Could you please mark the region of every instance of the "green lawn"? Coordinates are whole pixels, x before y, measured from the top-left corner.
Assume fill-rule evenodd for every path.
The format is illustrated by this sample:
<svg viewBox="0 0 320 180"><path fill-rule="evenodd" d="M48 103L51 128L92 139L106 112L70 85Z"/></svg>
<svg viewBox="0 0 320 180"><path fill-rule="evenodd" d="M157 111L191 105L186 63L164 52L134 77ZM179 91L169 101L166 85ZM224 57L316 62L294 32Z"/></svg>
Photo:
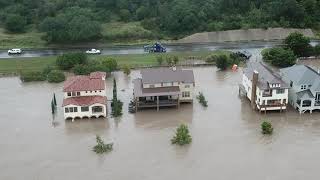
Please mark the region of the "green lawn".
<svg viewBox="0 0 320 180"><path fill-rule="evenodd" d="M93 59L102 60L108 57L111 57L116 59L120 67L124 65L128 65L132 67L139 67L151 65L157 65L156 56L178 56L181 62L189 57L195 57L198 59L203 59L210 54L228 54L228 51L200 51L198 52L177 52L162 54L151 54L123 55L101 56L91 56L88 58ZM51 56L49 57L43 57L21 58L16 58L0 59L0 73L5 74L24 72L36 71L40 71L48 65L55 66L56 56Z"/></svg>

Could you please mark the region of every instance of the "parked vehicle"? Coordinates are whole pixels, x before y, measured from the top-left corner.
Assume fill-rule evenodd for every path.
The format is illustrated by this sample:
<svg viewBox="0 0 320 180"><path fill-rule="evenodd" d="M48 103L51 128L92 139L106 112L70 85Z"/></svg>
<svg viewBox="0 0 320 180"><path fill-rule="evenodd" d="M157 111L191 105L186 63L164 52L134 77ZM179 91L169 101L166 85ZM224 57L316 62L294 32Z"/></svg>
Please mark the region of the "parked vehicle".
<svg viewBox="0 0 320 180"><path fill-rule="evenodd" d="M240 57L244 58L245 60L249 60L251 58L252 54L247 51L239 51L234 54L238 55Z"/></svg>
<svg viewBox="0 0 320 180"><path fill-rule="evenodd" d="M87 50L86 53L89 54L101 54L101 51L97 49L90 49L92 50Z"/></svg>
<svg viewBox="0 0 320 180"><path fill-rule="evenodd" d="M166 52L166 48L158 42L156 42L156 43L152 45L148 45L144 46L144 51L151 53L164 53Z"/></svg>
<svg viewBox="0 0 320 180"><path fill-rule="evenodd" d="M22 50L20 49L12 49L8 50L8 52L9 56L11 54L21 54L22 52Z"/></svg>

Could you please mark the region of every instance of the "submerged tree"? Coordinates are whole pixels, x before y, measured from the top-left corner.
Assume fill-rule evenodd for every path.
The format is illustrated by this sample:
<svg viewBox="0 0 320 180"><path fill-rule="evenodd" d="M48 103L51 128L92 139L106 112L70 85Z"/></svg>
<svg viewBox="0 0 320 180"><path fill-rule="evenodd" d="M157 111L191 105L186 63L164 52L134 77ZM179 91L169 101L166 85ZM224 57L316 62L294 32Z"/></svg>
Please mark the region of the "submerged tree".
<svg viewBox="0 0 320 180"><path fill-rule="evenodd" d="M93 148L93 151L97 153L98 154L100 154L114 150L113 149L113 143L105 144L103 140L102 140L100 136L96 135L96 139L97 145L96 144Z"/></svg>
<svg viewBox="0 0 320 180"><path fill-rule="evenodd" d="M189 130L187 125L182 124L177 128L175 136L171 139L171 143L173 144L177 144L183 146L181 145L190 144L192 142L192 138L189 132Z"/></svg>
<svg viewBox="0 0 320 180"><path fill-rule="evenodd" d="M266 121L264 121L261 125L262 133L265 134L272 134L273 132L273 128L271 123Z"/></svg>
<svg viewBox="0 0 320 180"><path fill-rule="evenodd" d="M206 101L205 97L202 92L199 92L199 96L198 94L197 98L200 104L201 102L202 106L207 107L208 107L207 100Z"/></svg>

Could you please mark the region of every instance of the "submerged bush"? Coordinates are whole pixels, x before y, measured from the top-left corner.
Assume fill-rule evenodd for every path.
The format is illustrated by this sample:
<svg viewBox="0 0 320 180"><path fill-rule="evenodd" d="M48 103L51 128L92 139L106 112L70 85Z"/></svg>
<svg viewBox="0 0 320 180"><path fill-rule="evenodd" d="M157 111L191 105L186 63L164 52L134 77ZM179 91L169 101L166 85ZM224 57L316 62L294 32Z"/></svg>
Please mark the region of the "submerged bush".
<svg viewBox="0 0 320 180"><path fill-rule="evenodd" d="M48 77L48 82L52 83L56 83L63 82L65 80L65 76L63 72L62 71L54 70L49 73L47 79Z"/></svg>
<svg viewBox="0 0 320 180"><path fill-rule="evenodd" d="M188 126L183 124L181 125L177 128L175 136L171 139L171 143L173 144L177 144L183 146L181 145L190 144L192 142L192 138L189 132Z"/></svg>
<svg viewBox="0 0 320 180"><path fill-rule="evenodd" d="M198 94L197 98L200 104L201 102L202 106L207 107L208 105L207 106L207 101L204 96L202 92L199 92L199 96Z"/></svg>
<svg viewBox="0 0 320 180"><path fill-rule="evenodd" d="M25 73L21 73L20 76L21 81L25 82L38 81L45 81L46 79L46 75L41 72L23 72Z"/></svg>
<svg viewBox="0 0 320 180"><path fill-rule="evenodd" d="M93 148L93 151L97 153L98 154L100 154L114 150L113 149L113 143L105 144L101 138L100 136L96 135L96 139L97 145L96 144Z"/></svg>
<svg viewBox="0 0 320 180"><path fill-rule="evenodd" d="M272 134L273 132L273 128L271 123L266 121L264 121L261 125L262 133L265 134Z"/></svg>

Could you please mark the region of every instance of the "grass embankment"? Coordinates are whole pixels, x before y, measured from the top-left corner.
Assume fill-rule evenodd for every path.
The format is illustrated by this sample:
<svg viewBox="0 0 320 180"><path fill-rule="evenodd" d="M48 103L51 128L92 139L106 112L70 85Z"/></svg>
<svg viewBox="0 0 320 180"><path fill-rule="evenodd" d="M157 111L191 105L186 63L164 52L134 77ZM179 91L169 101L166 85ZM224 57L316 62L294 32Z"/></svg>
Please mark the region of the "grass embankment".
<svg viewBox="0 0 320 180"><path fill-rule="evenodd" d="M42 48L46 46L46 42L45 41L41 39L41 36L44 34L42 33L36 32L35 30L31 30L25 33L17 34L12 34L6 33L4 29L2 28L0 28L0 49L20 48Z"/></svg>
<svg viewBox="0 0 320 180"><path fill-rule="evenodd" d="M204 60L208 55L215 54L229 54L229 51L200 51L198 52L175 52L163 54L139 54L121 55L103 56L105 55L97 56L89 56L89 60L95 59L98 60L102 60L108 57L115 58L119 66L122 67L125 65L129 65L131 67L154 66L159 64L156 59L157 56L178 56L181 63L182 62L192 57L195 59L200 59ZM23 72L42 71L46 67L50 65L51 66L55 67L56 56L52 56L48 57L42 57L20 58L16 58L0 59L0 74L15 74Z"/></svg>
<svg viewBox="0 0 320 180"><path fill-rule="evenodd" d="M102 24L102 29L101 34L102 36L100 40L94 42L90 42L91 44L94 43L98 44L99 46L110 45L124 45L143 44L147 44L153 42L157 39L165 39L162 36L149 30L147 30L142 27L140 22L130 22L126 23L122 22L111 22ZM34 27L30 27L28 31L24 33L12 34L7 33L3 28L0 28L0 49L22 48L27 49L43 48L54 47L59 47L59 44L48 44L40 38L45 34L38 32ZM74 46L85 45L88 43L75 43ZM71 44L67 46L72 47L74 45ZM63 45L65 46L65 42Z"/></svg>

